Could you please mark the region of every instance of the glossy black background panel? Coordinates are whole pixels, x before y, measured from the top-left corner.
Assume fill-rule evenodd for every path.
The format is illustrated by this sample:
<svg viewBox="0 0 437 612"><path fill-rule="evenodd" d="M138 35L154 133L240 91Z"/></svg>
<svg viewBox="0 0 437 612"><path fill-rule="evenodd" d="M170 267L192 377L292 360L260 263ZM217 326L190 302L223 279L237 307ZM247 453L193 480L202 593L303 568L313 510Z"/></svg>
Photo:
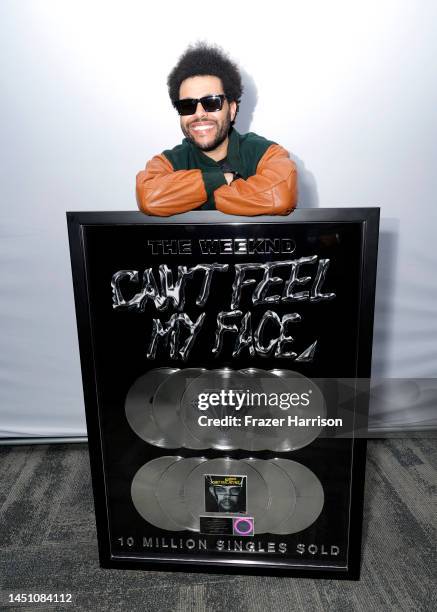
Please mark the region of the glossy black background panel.
<svg viewBox="0 0 437 612"><path fill-rule="evenodd" d="M222 226L195 228L189 226L97 227L86 228L85 237L97 376L105 450L108 495L112 525L112 541L115 551L120 537L128 533L140 544L146 525L130 502L130 485L137 470L144 464L146 456L172 455L217 457L223 455L241 458L255 453L233 451L222 453L216 450L198 452L185 449L171 450L154 448L138 438L125 420L124 403L128 389L137 377L152 367L166 366L215 368L225 366L237 369L252 366L267 369L278 367L293 369L311 377L354 377L356 367L356 337L359 296L359 255L361 247L361 229L359 225L309 224L305 226ZM254 286L243 288L239 309L244 312L250 310L255 327L266 310L274 310L280 316L290 312L298 312L303 320L296 324L294 350L300 353L317 340L314 361L307 363L298 363L290 359L250 357L248 350L243 350L240 359L231 359L236 334L227 333L221 356L212 355L218 311L229 311L236 263L284 261L313 255L331 260L322 292L335 292L335 299L314 303L307 301L253 306L251 299ZM165 262L177 277L177 266L212 262L227 263L230 270L214 274L208 301L203 309L194 304L202 285L200 275L187 281L185 311L194 321L204 309L208 315L187 362L168 358L168 347L161 347L153 361L145 357L154 316L166 322L175 309L158 311L152 301L148 301L144 312L113 310L111 280L118 270L138 270L140 281L145 267L151 267L159 287L158 265ZM309 447L286 455L306 465L318 476L325 490L325 505L321 515L314 525L290 540L320 543L337 544L342 552L334 561L346 563L349 499L350 441L317 440ZM292 254L201 254L198 240L235 239L242 238L292 239L297 246ZM161 240L165 234L165 240L191 240L193 255L152 255L148 242ZM141 283L125 282L122 287L126 301L140 290ZM302 265L300 274L315 277L316 263ZM288 280L289 267L275 267L275 275ZM282 293L283 286L277 284L267 295ZM263 452L255 455L264 458L274 457L275 453ZM247 275L261 281L262 270ZM290 539L272 535L268 541L281 541ZM301 291L309 288L311 281L297 289ZM310 559L322 559L319 554ZM138 553L142 548L132 547ZM185 551L176 549L178 555Z"/></svg>
<svg viewBox="0 0 437 612"><path fill-rule="evenodd" d="M351 484L362 489L362 484L351 481L353 441L321 437L305 448L289 453L172 449L164 449L148 445L132 431L125 417L124 402L129 388L138 377L152 367L176 367L287 368L315 378L353 377L358 374L360 314L362 303L362 276L364 224L360 222L250 223L196 224L160 223L155 219L153 223L119 224L82 224L80 249L85 262L93 363L98 404L98 419L91 415L88 400L87 411L88 429L101 431L102 454L90 450L94 469L93 480L104 475L105 504L96 502L98 524L107 513L110 541L102 542L107 533L100 523L99 531L101 562L106 565L108 551L116 558L165 557L166 550L144 550L141 545L144 535L201 538L193 532L165 532L147 524L134 509L130 496L130 487L134 474L146 462L155 457L169 455L242 458L252 456L267 459L280 456L300 462L312 470L322 483L325 493L325 508L314 524L300 533L288 536L261 535L254 538L262 542L287 542L287 554L256 554L257 563L289 562L290 567L308 564L320 569L334 565L351 570L349 521L351 505ZM335 292L335 299L315 303L305 302L253 305L250 300L254 285L243 289L240 311L251 311L254 328L267 308L281 315L298 312L303 319L292 326L294 342L290 347L299 354L317 339L313 362L301 363L288 359L251 357L245 348L238 359L232 358L235 334L226 334L222 353L217 357L212 356L217 313L229 310L235 263L282 261L313 255L331 260L321 292ZM205 310L206 319L188 360L170 359L167 347L160 347L153 361L146 357L153 317L158 318L164 323L174 311L172 307L159 313L150 300L143 312L113 309L111 279L118 270L138 270L140 279L145 268L151 267L159 287L158 264L166 263L176 274L178 265L194 266L198 263L229 263L229 272L214 273L209 299L203 309L194 304L200 288L200 275L187 281L185 312L194 320ZM297 247L292 253L236 254L202 255L198 247L199 239L216 239L243 238L292 239ZM152 255L148 240L191 240L193 255ZM227 555L209 550L195 555L219 562L228 556L236 562L247 560L248 553ZM331 382L327 382L328 412L329 416L336 416L336 393ZM313 555L296 553L298 543L318 545L318 552ZM120 284L126 299L140 290L140 284ZM84 314L84 297L76 279L76 308ZM331 559L322 551L336 544L342 552ZM314 277L317 264L305 264L300 273ZM171 549L171 556L190 559L186 549ZM287 279L290 268L275 267L274 275ZM94 482L95 496L101 498L103 484ZM282 284L268 290L269 295L283 292ZM247 275L261 281L262 273L256 270ZM355 495L358 508L363 495L359 490ZM126 537L133 538L134 545L126 549ZM73 274L78 266L72 249ZM303 291L311 286L310 282L298 289ZM83 344L82 340L81 355L84 369Z"/></svg>

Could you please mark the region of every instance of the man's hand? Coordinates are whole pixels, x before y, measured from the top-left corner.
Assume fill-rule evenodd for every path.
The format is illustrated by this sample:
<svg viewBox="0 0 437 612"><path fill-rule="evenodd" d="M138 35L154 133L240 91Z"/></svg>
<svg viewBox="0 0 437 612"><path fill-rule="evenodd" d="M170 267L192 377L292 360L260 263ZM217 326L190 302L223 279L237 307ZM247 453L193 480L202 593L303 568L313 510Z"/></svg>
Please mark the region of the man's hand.
<svg viewBox="0 0 437 612"><path fill-rule="evenodd" d="M289 214L297 205L297 179L296 164L291 160L287 151L279 145L273 143L266 151L258 163L255 175L249 176L247 180L243 179L234 180L232 183L224 184L213 192L216 209L226 214L249 216L264 214L272 215L281 214Z"/></svg>
<svg viewBox="0 0 437 612"><path fill-rule="evenodd" d="M234 174L232 173L227 172L223 174L226 180L228 185L230 185L234 179Z"/></svg>

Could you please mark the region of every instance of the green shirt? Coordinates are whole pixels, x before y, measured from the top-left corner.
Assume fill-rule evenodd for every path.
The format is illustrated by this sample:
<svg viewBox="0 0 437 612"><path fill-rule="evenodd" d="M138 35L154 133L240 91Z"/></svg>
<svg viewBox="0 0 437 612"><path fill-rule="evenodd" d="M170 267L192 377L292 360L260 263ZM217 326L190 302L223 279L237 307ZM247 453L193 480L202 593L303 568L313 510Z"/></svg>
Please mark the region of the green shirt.
<svg viewBox="0 0 437 612"><path fill-rule="evenodd" d="M218 163L209 157L185 138L181 144L170 150L163 151L163 155L169 160L175 171L180 170L200 169L202 174L208 199L199 209L215 209L214 191L223 185L227 184L224 174ZM233 127L229 134L229 141L226 159L232 169L244 179L254 175L260 160L268 148L275 143L251 132L241 136Z"/></svg>

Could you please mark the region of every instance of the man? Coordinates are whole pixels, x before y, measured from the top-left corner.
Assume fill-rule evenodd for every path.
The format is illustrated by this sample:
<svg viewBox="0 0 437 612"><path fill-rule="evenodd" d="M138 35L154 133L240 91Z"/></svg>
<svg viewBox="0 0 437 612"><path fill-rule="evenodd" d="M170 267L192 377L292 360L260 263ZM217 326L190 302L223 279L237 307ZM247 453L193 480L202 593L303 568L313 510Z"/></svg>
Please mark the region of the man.
<svg viewBox="0 0 437 612"><path fill-rule="evenodd" d="M209 492L215 502L215 507L207 508L209 509L206 511L232 513L245 511L244 504L241 504L240 497L242 490L241 486L209 486Z"/></svg>
<svg viewBox="0 0 437 612"><path fill-rule="evenodd" d="M188 48L168 77L169 96L180 117L180 125L185 138L181 144L152 158L136 178L137 201L140 210L149 215L167 216L194 210L216 209L224 213L237 215L288 214L293 210L297 203L296 167L284 148L253 133L241 135L233 128L242 93L241 77L237 67L220 49L202 43Z"/></svg>

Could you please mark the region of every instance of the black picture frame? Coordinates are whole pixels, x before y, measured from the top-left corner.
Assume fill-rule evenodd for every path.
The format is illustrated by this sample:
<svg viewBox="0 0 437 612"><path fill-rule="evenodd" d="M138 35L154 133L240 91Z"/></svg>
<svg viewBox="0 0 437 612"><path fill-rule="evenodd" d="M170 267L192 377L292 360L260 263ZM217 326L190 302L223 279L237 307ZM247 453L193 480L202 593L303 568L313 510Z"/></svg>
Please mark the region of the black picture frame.
<svg viewBox="0 0 437 612"><path fill-rule="evenodd" d="M91 278L86 244L88 232L96 228L129 228L141 226L147 234L148 227L164 233L169 226L188 227L195 237L200 231L207 232L208 228L220 226L237 228L242 237L246 228L276 227L305 230L306 225L316 224L330 226L354 227L361 240L355 263L359 271L358 286L358 307L355 378L369 380L371 372L372 338L379 224L379 207L363 208L335 208L296 210L288 217L245 217L229 216L215 211L193 212L166 218L150 217L138 212L67 212L67 218L83 387L100 562L101 566L107 568L190 571L276 575L357 580L360 572L360 564L366 449L366 437L352 439L352 450L347 562L341 566L292 562L274 557L270 560L251 556L244 560L230 556L221 558L208 554L185 553L177 556L170 551L136 556L114 552L110 537L111 514L109 506L104 448L105 433L102 424L96 367L96 335L93 327L92 306L90 298Z"/></svg>

